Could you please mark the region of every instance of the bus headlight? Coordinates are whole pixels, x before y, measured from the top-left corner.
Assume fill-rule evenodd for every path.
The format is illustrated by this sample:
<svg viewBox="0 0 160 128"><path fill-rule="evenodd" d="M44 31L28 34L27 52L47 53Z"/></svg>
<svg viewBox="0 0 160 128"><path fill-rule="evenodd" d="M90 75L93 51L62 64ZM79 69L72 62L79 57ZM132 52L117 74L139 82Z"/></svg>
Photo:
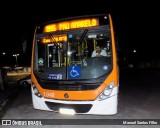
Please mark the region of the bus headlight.
<svg viewBox="0 0 160 128"><path fill-rule="evenodd" d="M113 82L109 84L105 89L97 98L97 100L102 100L106 99L110 96L114 86L114 82Z"/></svg>
<svg viewBox="0 0 160 128"><path fill-rule="evenodd" d="M106 97L107 96L110 94L111 90L109 90L105 89L103 93Z"/></svg>
<svg viewBox="0 0 160 128"><path fill-rule="evenodd" d="M36 87L36 86L33 82L32 85L33 92L36 96L41 97L41 95Z"/></svg>

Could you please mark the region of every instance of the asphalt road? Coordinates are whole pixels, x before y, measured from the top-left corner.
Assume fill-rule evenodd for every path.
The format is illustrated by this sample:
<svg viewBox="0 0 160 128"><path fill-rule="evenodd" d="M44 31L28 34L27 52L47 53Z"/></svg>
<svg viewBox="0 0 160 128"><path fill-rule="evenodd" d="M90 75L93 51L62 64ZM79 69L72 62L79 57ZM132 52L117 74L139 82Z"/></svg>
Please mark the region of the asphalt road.
<svg viewBox="0 0 160 128"><path fill-rule="evenodd" d="M160 119L160 71L156 70L126 70L124 69L120 71L120 82L118 106L118 112L116 115L112 116L108 116L88 115L76 115L72 116L66 115L60 115L62 114L47 111L37 110L33 108L32 104L31 93L30 88L25 88L21 89L18 96L13 103L9 108L5 114L2 119L154 119ZM131 127L138 128L138 127L151 128L149 127L159 128L160 126L156 125L107 125L107 127L113 128L119 128L121 127L126 128ZM66 128L79 127L90 127L94 128L99 127L106 127L105 125L99 125L101 126L93 125L89 125L85 126L81 125L67 125ZM53 125L57 128L65 127L64 126L64 125ZM49 127L54 127L52 126L46 126ZM32 126L32 127L36 127L37 126ZM2 126L5 127L7 126Z"/></svg>

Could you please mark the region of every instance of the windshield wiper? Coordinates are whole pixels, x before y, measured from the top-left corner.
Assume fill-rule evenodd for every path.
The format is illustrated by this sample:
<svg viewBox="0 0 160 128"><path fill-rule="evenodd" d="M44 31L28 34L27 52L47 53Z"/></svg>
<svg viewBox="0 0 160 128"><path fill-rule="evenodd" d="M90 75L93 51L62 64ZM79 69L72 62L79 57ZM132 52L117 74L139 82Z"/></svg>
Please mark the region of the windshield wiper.
<svg viewBox="0 0 160 128"><path fill-rule="evenodd" d="M80 37L79 41L81 45L82 41L83 43L84 38L88 31L88 29L85 29Z"/></svg>
<svg viewBox="0 0 160 128"><path fill-rule="evenodd" d="M51 38L51 43L54 43L57 47L58 44L54 38L52 34L49 34L50 40Z"/></svg>

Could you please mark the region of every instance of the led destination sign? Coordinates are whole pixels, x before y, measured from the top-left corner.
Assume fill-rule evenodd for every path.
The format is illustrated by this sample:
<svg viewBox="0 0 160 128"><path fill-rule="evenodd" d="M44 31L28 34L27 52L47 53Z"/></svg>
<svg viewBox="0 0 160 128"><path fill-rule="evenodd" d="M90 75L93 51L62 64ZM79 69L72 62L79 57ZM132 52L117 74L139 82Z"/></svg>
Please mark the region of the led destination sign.
<svg viewBox="0 0 160 128"><path fill-rule="evenodd" d="M92 19L85 19L75 20L60 22L52 24L46 25L43 30L43 32L53 32L61 30L66 30L78 28L82 28L89 27L98 26L99 24L99 23L98 19L94 18L90 18Z"/></svg>

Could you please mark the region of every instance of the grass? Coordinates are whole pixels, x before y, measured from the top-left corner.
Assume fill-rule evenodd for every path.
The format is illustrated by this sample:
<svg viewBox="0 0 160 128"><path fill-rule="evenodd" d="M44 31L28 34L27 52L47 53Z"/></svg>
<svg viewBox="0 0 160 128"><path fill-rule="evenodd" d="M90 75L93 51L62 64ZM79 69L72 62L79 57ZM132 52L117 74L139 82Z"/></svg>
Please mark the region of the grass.
<svg viewBox="0 0 160 128"><path fill-rule="evenodd" d="M17 82L17 80L21 79L29 75L30 75L30 73L26 73L22 72L23 73L7 73L7 82Z"/></svg>

